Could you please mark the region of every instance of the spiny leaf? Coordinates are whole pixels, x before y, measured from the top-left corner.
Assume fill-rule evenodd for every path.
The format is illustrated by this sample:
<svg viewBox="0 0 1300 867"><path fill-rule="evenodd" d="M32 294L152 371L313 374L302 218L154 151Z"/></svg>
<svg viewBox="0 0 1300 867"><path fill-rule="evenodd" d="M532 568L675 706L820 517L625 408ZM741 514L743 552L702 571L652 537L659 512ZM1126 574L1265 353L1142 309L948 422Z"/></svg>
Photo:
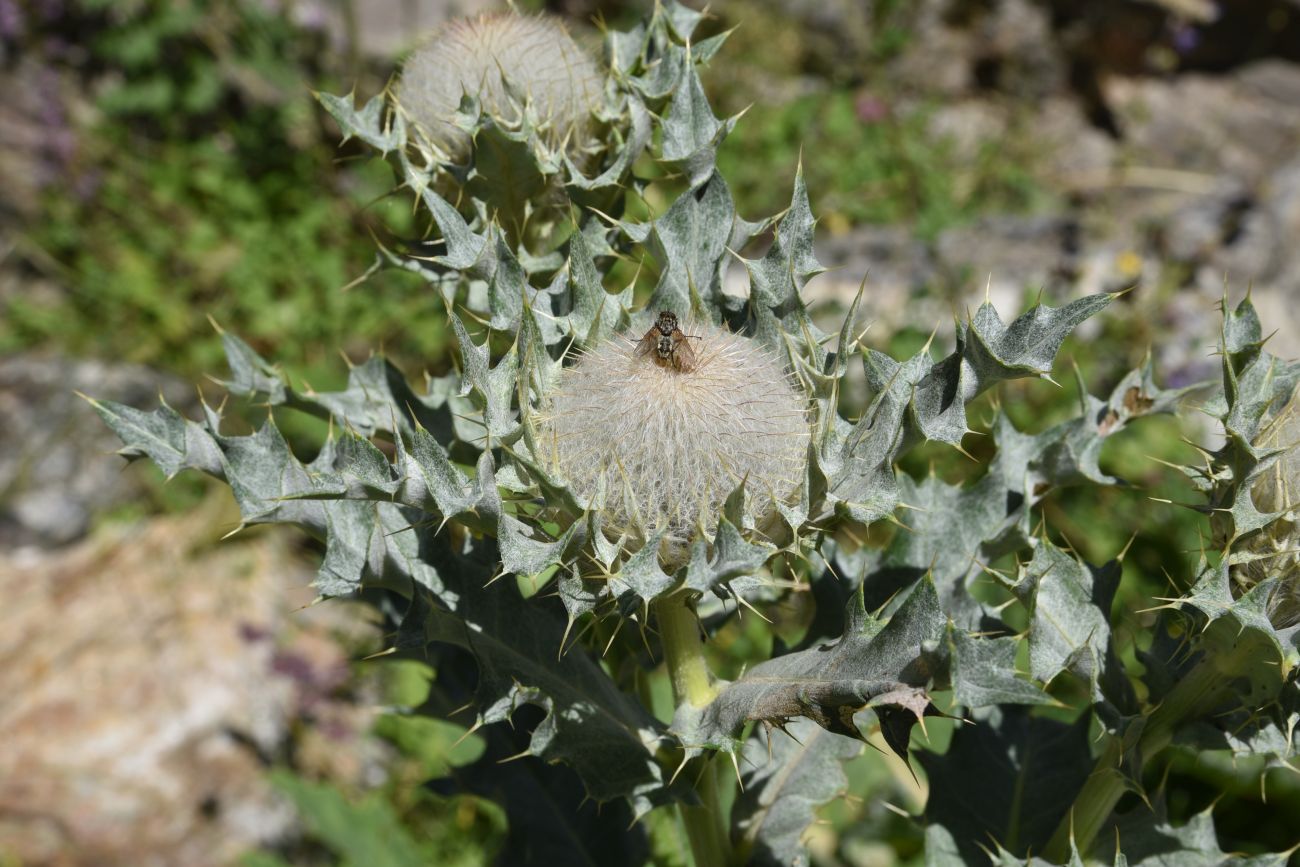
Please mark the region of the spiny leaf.
<svg viewBox="0 0 1300 867"><path fill-rule="evenodd" d="M1177 827L1169 820L1165 799L1156 799L1153 810L1140 805L1116 822L1116 832L1099 834L1100 856L1117 861L1122 857L1133 867L1284 867L1290 859L1291 852L1272 853L1248 857L1223 851L1219 844L1213 817L1213 805L1194 815L1183 825Z"/></svg>
<svg viewBox="0 0 1300 867"><path fill-rule="evenodd" d="M692 313L716 321L721 288L722 269L735 218L734 202L725 181L715 174L697 189L678 198L664 215L649 223L620 224L625 234L635 240L646 240L661 269L660 278L647 307L651 311L671 310L682 316Z"/></svg>
<svg viewBox="0 0 1300 867"><path fill-rule="evenodd" d="M732 821L737 848L748 864L778 867L809 864L808 854L801 842L802 835L815 819L816 810L842 792L849 785L841 764L860 753L861 745L851 740L834 736L811 721L802 719L791 723L786 731L769 727L764 738L753 737L746 744L743 757L745 765L751 769L742 776L743 786L733 809Z"/></svg>
<svg viewBox="0 0 1300 867"><path fill-rule="evenodd" d="M723 517L720 521L712 543L713 554L710 558L708 550L710 546L705 539L697 539L692 548L691 559L686 571L685 587L705 593L736 578L751 575L763 566L776 549L770 544L746 541L740 532L732 522Z"/></svg>
<svg viewBox="0 0 1300 867"><path fill-rule="evenodd" d="M729 748L735 733L747 720L780 723L799 717L807 717L831 732L861 739L853 714L869 706L878 714L887 741L896 753L905 756L910 727L932 708L927 689L933 679L943 673L944 658L938 646L946 625L931 581L922 581L887 624L869 616L863 607L861 593L854 596L847 609L845 634L832 644L780 656L753 667L741 679L725 686L709 706L697 711L688 706L680 709L673 728L689 746Z"/></svg>
<svg viewBox="0 0 1300 867"><path fill-rule="evenodd" d="M814 233L816 222L812 214L801 164L796 172L790 206L779 219L772 245L759 260L744 260L750 276L751 304L765 307L771 310L789 333L795 334L807 323L801 293L808 280L827 269L817 260L814 250Z"/></svg>
<svg viewBox="0 0 1300 867"><path fill-rule="evenodd" d="M450 440L453 429L453 412L465 412L472 406L450 395L450 378L431 380L428 395L416 395L402 373L382 357L372 357L349 369L346 389L335 392L300 391L289 386L281 371L268 363L242 340L232 334L223 334L222 339L232 377L222 382L233 394L264 400L272 406L285 406L334 421L366 437L381 432L411 434L420 426L432 432L441 440Z"/></svg>
<svg viewBox="0 0 1300 867"><path fill-rule="evenodd" d="M963 630L948 624L948 640L951 659L951 683L955 700L960 704L972 709L998 705L1030 705L1053 704L1054 700L1038 686L1028 680L1016 676L1015 659L1018 640L1013 636L990 638L980 638L969 635Z"/></svg>
<svg viewBox="0 0 1300 867"><path fill-rule="evenodd" d="M523 600L510 582L487 583L500 559L494 545L486 542L462 553L444 549L442 570L455 580L462 596L453 611L433 611L428 622L430 638L459 645L473 652L479 668L478 713L484 723L508 720L521 703L535 704L548 715L533 731L529 753L546 761L563 761L579 772L593 798L599 801L626 796L639 814L668 799L667 775L655 759L656 751L672 743L662 727L633 697L621 691L584 650L577 648L558 654L566 620L541 598Z"/></svg>
<svg viewBox="0 0 1300 867"><path fill-rule="evenodd" d="M957 729L946 754L939 755L922 750L916 753L929 778L930 796L926 806L926 822L944 828L967 863L981 863L985 858L980 846L989 847L994 843L1019 856L1042 849L1089 774L1090 759L1087 715L1074 724L1033 716L1026 708L997 706L975 716L975 724Z"/></svg>
<svg viewBox="0 0 1300 867"><path fill-rule="evenodd" d="M714 174L717 148L735 126L736 117L721 121L713 114L697 71L689 65L683 79L676 87L670 109L664 118L662 156L664 162L684 170L692 190L706 182Z"/></svg>
<svg viewBox="0 0 1300 867"><path fill-rule="evenodd" d="M390 124L385 128L386 103L383 95L370 98L360 110L356 108L354 95L342 97L326 93L317 93L316 98L338 123L343 134L343 142L355 137L383 153L398 151L405 147L406 135L404 122L398 114L392 114Z"/></svg>
<svg viewBox="0 0 1300 867"><path fill-rule="evenodd" d="M1133 705L1129 684L1111 644L1109 613L1120 576L1119 565L1113 562L1099 569L1087 565L1044 539L1040 541L1034 557L1024 567L1012 590L1029 611L1032 623L1029 634L1030 670L1035 679L1048 683L1063 671L1069 671L1089 683L1095 700L1109 698L1124 707Z"/></svg>

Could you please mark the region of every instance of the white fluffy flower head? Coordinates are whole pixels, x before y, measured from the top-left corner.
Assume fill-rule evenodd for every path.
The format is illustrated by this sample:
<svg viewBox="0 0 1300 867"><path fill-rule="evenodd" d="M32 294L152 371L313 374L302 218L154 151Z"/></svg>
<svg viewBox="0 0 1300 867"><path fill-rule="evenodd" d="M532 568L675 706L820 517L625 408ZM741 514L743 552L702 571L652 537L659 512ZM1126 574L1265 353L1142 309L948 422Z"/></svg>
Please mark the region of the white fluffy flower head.
<svg viewBox="0 0 1300 867"><path fill-rule="evenodd" d="M601 96L603 76L593 59L574 42L558 18L503 12L449 21L406 60L396 101L432 144L460 158L469 151L469 135L452 121L465 94L478 97L484 111L512 125L520 121L519 110L505 83L523 91L552 144L582 138Z"/></svg>
<svg viewBox="0 0 1300 867"><path fill-rule="evenodd" d="M712 326L682 325L697 362L689 370L656 363L653 353L637 353L638 332L613 338L584 353L575 365L563 369L558 386L549 394L536 428L538 450L547 467L587 500L604 488L604 526L614 533L644 539L665 530L672 541L687 542L698 533L712 534L727 497L744 481L751 515L760 521L773 514L775 503L795 497L804 476L810 432L806 399L789 376L781 358L758 342Z"/></svg>

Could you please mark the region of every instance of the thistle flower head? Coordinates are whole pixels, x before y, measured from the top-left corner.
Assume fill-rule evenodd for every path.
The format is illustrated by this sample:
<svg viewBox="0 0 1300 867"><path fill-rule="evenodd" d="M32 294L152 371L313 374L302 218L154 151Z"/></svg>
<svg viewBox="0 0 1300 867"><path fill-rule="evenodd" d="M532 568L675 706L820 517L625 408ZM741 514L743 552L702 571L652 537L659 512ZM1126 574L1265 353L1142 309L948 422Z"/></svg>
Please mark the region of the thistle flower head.
<svg viewBox="0 0 1300 867"><path fill-rule="evenodd" d="M576 44L558 19L505 12L451 20L406 60L397 95L397 103L430 142L454 157L463 157L470 149L470 135L453 122L464 94L477 97L484 112L511 126L522 120L522 108L510 91L522 92L551 144L582 139L602 92L602 75L593 59Z"/></svg>
<svg viewBox="0 0 1300 867"><path fill-rule="evenodd" d="M604 490L602 517L607 531L643 540L663 530L673 542L686 543L700 532L712 534L727 498L744 480L750 516L760 521L774 512L775 503L791 499L804 476L810 434L806 400L775 353L751 339L711 326L685 324L681 327L693 362L684 364L676 357L661 358L655 345L642 342L640 331L612 338L582 355L576 364L563 370L538 420L535 434L543 461L579 495L589 500Z"/></svg>
<svg viewBox="0 0 1300 867"><path fill-rule="evenodd" d="M1256 536L1251 538L1248 548L1250 559L1245 563L1244 578L1250 585L1273 576L1278 579L1268 604L1270 619L1277 628L1284 628L1300 622L1300 388L1289 402L1272 420L1255 442L1255 447L1286 450L1252 488L1251 493L1256 509L1281 515Z"/></svg>

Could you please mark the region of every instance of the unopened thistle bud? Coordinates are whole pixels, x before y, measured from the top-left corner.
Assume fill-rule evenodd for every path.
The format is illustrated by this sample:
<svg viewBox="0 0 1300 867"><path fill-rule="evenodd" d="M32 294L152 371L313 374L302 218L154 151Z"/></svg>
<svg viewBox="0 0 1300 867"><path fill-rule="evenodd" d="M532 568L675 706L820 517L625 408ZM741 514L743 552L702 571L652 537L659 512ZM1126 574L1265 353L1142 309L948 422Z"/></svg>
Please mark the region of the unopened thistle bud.
<svg viewBox="0 0 1300 867"><path fill-rule="evenodd" d="M1251 493L1256 508L1266 513L1281 513L1279 517L1250 540L1247 546L1248 559L1241 571L1245 582L1251 584L1272 577L1278 579L1268 603L1269 620L1279 629L1300 623L1300 389L1296 390L1288 404L1275 416L1256 441L1257 448L1286 450L1266 473L1256 481Z"/></svg>
<svg viewBox="0 0 1300 867"><path fill-rule="evenodd" d="M550 16L528 16L505 12L449 21L405 62L396 102L427 140L450 156L462 159L470 149L470 136L453 122L464 94L478 98L483 112L512 127L521 121L523 109L506 85L525 96L546 138L553 146L566 142L579 148L602 92L602 74L593 59L577 45L560 22Z"/></svg>
<svg viewBox="0 0 1300 867"><path fill-rule="evenodd" d="M790 377L781 358L756 341L712 326L683 325L673 338L652 327L643 339L639 333L615 337L592 349L563 371L537 423L537 442L543 461L579 495L589 499L604 487L603 525L613 534L641 540L666 530L668 542L685 543L700 534L712 534L728 496L744 481L751 515L760 523L774 513L774 505L795 495L804 476L810 433L806 398Z"/></svg>

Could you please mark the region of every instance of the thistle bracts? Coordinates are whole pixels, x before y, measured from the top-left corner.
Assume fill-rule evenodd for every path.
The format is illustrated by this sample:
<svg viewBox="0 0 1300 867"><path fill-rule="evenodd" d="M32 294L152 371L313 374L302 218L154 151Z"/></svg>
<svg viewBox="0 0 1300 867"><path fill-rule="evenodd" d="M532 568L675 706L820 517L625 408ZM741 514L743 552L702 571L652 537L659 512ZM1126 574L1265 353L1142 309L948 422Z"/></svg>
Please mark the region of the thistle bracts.
<svg viewBox="0 0 1300 867"><path fill-rule="evenodd" d="M1223 441L1219 449L1201 451L1203 462L1182 468L1206 501L1189 505L1208 516L1210 529L1194 584L1186 595L1165 601L1152 648L1143 654L1150 704L1141 714L1111 717L1112 735L1067 821L1060 823L1047 856L1064 859L1071 845L1088 852L1124 791L1143 791L1144 770L1168 747L1181 743L1267 757L1269 766L1288 763L1296 753L1295 733L1300 717L1300 689L1295 678L1300 657L1296 611L1296 525L1291 498L1295 467L1293 399L1300 376L1300 363L1281 360L1267 352L1258 317L1248 297L1233 310L1224 302L1221 341L1222 381L1204 408L1221 425Z"/></svg>

